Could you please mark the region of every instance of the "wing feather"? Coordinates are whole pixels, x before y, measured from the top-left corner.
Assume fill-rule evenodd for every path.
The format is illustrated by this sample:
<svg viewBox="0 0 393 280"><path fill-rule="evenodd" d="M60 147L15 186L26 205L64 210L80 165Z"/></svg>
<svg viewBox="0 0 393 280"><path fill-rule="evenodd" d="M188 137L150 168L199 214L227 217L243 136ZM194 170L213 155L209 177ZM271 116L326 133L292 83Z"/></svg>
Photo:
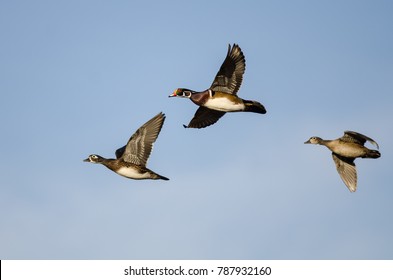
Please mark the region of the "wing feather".
<svg viewBox="0 0 393 280"><path fill-rule="evenodd" d="M336 168L342 180L348 188L350 192L355 192L357 188L357 176L356 167L353 159L346 158L338 155L332 152L332 156L336 166Z"/></svg>
<svg viewBox="0 0 393 280"><path fill-rule="evenodd" d="M190 122L188 126L184 126L187 128L203 128L211 125L217 122L225 113L225 112L213 110L206 107L200 106L196 112L193 118Z"/></svg>
<svg viewBox="0 0 393 280"><path fill-rule="evenodd" d="M378 150L379 148L379 146L376 141L372 139L369 137L357 132L351 131L345 131L344 134L344 136L342 137L345 141L357 143L361 145L364 145L366 141L368 141L373 145L377 147Z"/></svg>
<svg viewBox="0 0 393 280"><path fill-rule="evenodd" d="M160 132L163 125L165 119L165 115L163 113L159 113L154 117L139 128L130 138L126 146L118 149L116 152L117 159L118 158L122 157L124 161L143 166L146 166L147 162L152 150L153 145L157 138Z"/></svg>
<svg viewBox="0 0 393 280"><path fill-rule="evenodd" d="M229 44L228 51L227 55L216 76L210 88L214 91L222 92L236 95L241 85L243 77L245 70L245 58L240 48L237 44L234 44L232 48Z"/></svg>

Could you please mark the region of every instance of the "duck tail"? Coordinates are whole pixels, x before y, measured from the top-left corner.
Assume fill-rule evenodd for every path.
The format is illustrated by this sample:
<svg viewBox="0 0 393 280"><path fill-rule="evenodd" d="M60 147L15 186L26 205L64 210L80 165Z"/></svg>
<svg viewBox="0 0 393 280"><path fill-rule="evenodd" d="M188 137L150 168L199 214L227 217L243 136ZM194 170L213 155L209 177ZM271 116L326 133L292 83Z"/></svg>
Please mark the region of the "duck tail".
<svg viewBox="0 0 393 280"><path fill-rule="evenodd" d="M159 179L165 180L169 180L169 178L159 175Z"/></svg>
<svg viewBox="0 0 393 280"><path fill-rule="evenodd" d="M256 101L248 100L243 100L243 101L245 105L245 109L244 111L248 112L252 112L257 113L264 114L267 112L264 106L260 103Z"/></svg>
<svg viewBox="0 0 393 280"><path fill-rule="evenodd" d="M155 175L153 179L156 180L160 179L163 180L169 180L169 178L163 176L156 173L153 174Z"/></svg>
<svg viewBox="0 0 393 280"><path fill-rule="evenodd" d="M366 158L379 158L381 155L379 151L375 150L369 150L367 154L366 153Z"/></svg>

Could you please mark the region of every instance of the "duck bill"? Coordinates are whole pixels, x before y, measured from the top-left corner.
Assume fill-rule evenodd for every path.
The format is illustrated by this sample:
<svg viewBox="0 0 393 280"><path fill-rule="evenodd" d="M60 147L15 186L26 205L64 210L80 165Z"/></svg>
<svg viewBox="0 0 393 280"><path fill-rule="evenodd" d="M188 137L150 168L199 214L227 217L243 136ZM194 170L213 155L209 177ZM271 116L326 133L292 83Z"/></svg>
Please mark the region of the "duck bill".
<svg viewBox="0 0 393 280"><path fill-rule="evenodd" d="M90 162L89 158L87 158L82 161L84 162Z"/></svg>
<svg viewBox="0 0 393 280"><path fill-rule="evenodd" d="M311 144L310 140L306 140L308 141L304 142L304 144Z"/></svg>
<svg viewBox="0 0 393 280"><path fill-rule="evenodd" d="M177 96L176 93L172 93L172 94L167 97L176 97Z"/></svg>

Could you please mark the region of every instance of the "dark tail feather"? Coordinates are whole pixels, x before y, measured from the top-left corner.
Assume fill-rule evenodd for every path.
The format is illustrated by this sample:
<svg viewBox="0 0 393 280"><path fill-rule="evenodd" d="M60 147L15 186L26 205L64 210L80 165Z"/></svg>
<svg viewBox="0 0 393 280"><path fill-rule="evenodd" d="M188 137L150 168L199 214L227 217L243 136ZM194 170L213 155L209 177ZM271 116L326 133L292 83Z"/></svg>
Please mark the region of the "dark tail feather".
<svg viewBox="0 0 393 280"><path fill-rule="evenodd" d="M381 155L379 151L375 150L369 150L369 151L366 156L368 158L379 158Z"/></svg>
<svg viewBox="0 0 393 280"><path fill-rule="evenodd" d="M156 177L152 179L158 180L156 179L169 180L169 178L163 176L156 173L155 172Z"/></svg>
<svg viewBox="0 0 393 280"><path fill-rule="evenodd" d="M159 179L165 180L169 180L169 178L159 175Z"/></svg>
<svg viewBox="0 0 393 280"><path fill-rule="evenodd" d="M245 111L250 112L258 113L263 114L265 114L267 112L264 106L260 103L256 101L247 100L243 100L243 101L245 105Z"/></svg>

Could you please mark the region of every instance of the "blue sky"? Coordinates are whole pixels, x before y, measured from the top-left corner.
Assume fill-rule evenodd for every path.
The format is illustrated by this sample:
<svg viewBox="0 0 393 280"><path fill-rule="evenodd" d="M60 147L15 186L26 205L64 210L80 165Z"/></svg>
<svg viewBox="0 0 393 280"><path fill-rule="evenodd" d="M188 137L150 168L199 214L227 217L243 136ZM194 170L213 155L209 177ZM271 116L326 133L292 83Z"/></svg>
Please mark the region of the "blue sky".
<svg viewBox="0 0 393 280"><path fill-rule="evenodd" d="M393 3L388 1L197 1L0 1L0 97L1 136L0 201L0 259L393 259L392 189L393 87ZM238 43L246 56L246 70L239 96L260 101L267 108L268 114L239 113L227 114L213 126L201 130L185 129L181 125L190 121L197 107L188 100L167 97L179 86L201 91L209 87L226 54L228 43ZM136 129L161 110L168 116L148 162L148 168L172 179L168 181L138 181L125 179L103 167L82 162L91 152L111 158ZM358 170L358 191L350 194L337 173L329 151L323 147L302 144L311 136L333 139L341 136L344 130L354 130L372 137L379 143L382 157L376 160L360 159L356 161Z"/></svg>

